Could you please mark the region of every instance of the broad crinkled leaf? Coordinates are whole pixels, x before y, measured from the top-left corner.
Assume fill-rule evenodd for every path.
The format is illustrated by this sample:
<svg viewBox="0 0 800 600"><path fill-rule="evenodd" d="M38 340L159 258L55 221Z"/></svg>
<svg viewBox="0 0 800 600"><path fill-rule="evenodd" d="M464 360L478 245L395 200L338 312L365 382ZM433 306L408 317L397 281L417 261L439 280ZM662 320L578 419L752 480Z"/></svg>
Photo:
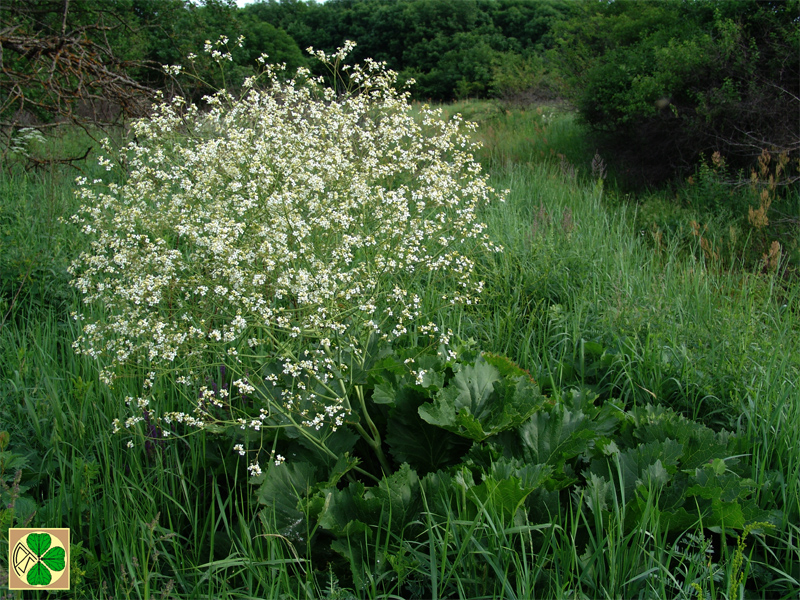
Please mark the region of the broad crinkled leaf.
<svg viewBox="0 0 800 600"><path fill-rule="evenodd" d="M416 517L420 510L419 487L419 480L415 472L407 465L403 465L399 470L392 475L381 480L377 486L368 489L358 481L341 490L330 488L323 491L324 502L319 513L319 525L334 535L341 537L355 533L362 533L372 526L387 526L391 518L392 527L404 525L407 521Z"/></svg>
<svg viewBox="0 0 800 600"><path fill-rule="evenodd" d="M663 531L685 531L696 527L701 521L701 516L696 506L691 506L689 510L683 507L679 507L668 511L661 511L660 516L660 523ZM703 517L702 522L704 526L709 526ZM640 502L645 503L641 499Z"/></svg>
<svg viewBox="0 0 800 600"><path fill-rule="evenodd" d="M256 493L259 502L267 507L268 519L274 519L280 533L293 541L306 537L305 525L305 514L298 507L299 501L306 496L316 483L317 469L314 465L303 462L287 462L277 466L271 466L266 470L264 478Z"/></svg>
<svg viewBox="0 0 800 600"><path fill-rule="evenodd" d="M359 460L348 453L345 453L340 455L336 462L331 469L328 479L323 483L319 484L317 487L323 488L336 486L339 481L349 472L358 465Z"/></svg>
<svg viewBox="0 0 800 600"><path fill-rule="evenodd" d="M724 502L733 502L750 496L755 485L754 480L742 478L735 474L730 472L719 474L715 471L712 465L708 464L703 468L697 469L695 474L696 484L687 489L687 495L710 499L718 499Z"/></svg>
<svg viewBox="0 0 800 600"><path fill-rule="evenodd" d="M375 385L373 389L372 397L372 401L378 404L394 404L397 391L392 384L386 382Z"/></svg>
<svg viewBox="0 0 800 600"><path fill-rule="evenodd" d="M488 437L521 424L542 405L544 400L536 384L526 375L502 378L499 369L488 362L482 355L473 365L464 365L445 388L436 395L433 402L424 404L418 410L420 416L429 423L476 441L482 441Z"/></svg>
<svg viewBox="0 0 800 600"><path fill-rule="evenodd" d="M685 441L685 450L681 462L683 469L692 469L697 468L714 458L728 455L727 451L730 443L731 434L725 431L720 432L716 432L705 427L704 429L695 431Z"/></svg>
<svg viewBox="0 0 800 600"><path fill-rule="evenodd" d="M619 454L620 466L625 487L625 500L631 499L637 486L641 483L647 485L647 481L662 488L669 479L669 473L675 471L682 452L682 446L673 440L667 439L662 442L658 441L642 444L635 448L627 449ZM654 471L650 468L658 464L660 468Z"/></svg>
<svg viewBox="0 0 800 600"><path fill-rule="evenodd" d="M653 464L642 470L639 484L645 488L650 489L661 489L668 483L670 476L660 459Z"/></svg>
<svg viewBox="0 0 800 600"><path fill-rule="evenodd" d="M429 510L444 514L450 510L449 502L447 496L455 488L454 481L454 477L444 471L438 471L426 474L420 481L421 491L425 498Z"/></svg>
<svg viewBox="0 0 800 600"><path fill-rule="evenodd" d="M591 512L598 517L602 517L604 513L609 511L615 500L615 488L614 484L601 475L590 472L587 478L585 490L583 494L583 500Z"/></svg>
<svg viewBox="0 0 800 600"><path fill-rule="evenodd" d="M529 494L534 490L524 487L520 479L516 477L511 477L507 479L497 480L492 477L488 477L479 485L468 489L468 497L480 508L485 507L491 511L501 510L507 518L512 519Z"/></svg>
<svg viewBox="0 0 800 600"><path fill-rule="evenodd" d="M726 529L743 529L746 521L740 504L736 502L730 502L712 501L712 510L711 515L703 520L704 526L711 527L723 527Z"/></svg>
<svg viewBox="0 0 800 600"><path fill-rule="evenodd" d="M649 405L641 407L635 407L630 412L634 424L633 437L640 442L663 441L667 439L674 439L683 446L683 454L681 458L681 469L696 469L713 458L730 455L729 451L736 438L726 431L716 432L699 422L690 420L666 407ZM631 445L635 443L632 439L628 441Z"/></svg>
<svg viewBox="0 0 800 600"><path fill-rule="evenodd" d="M415 470L407 464L403 464L394 474L381 480L377 486L372 488L369 493L376 498L382 501L385 513L384 518L391 516L394 523L404 523L418 516L421 502L419 492L419 478Z"/></svg>
<svg viewBox="0 0 800 600"><path fill-rule="evenodd" d="M514 477L519 479L523 487L535 489L543 485L551 476L553 469L548 465L541 464L535 465L527 464L518 459L501 457L492 462L488 470L488 476L498 480Z"/></svg>
<svg viewBox="0 0 800 600"><path fill-rule="evenodd" d="M407 387L396 393L395 406L389 411L386 440L393 458L399 463L408 463L421 474L445 468L456 463L469 448L470 442L462 437L436 426L423 421L417 409L427 400L424 396L413 389Z"/></svg>
<svg viewBox="0 0 800 600"><path fill-rule="evenodd" d="M591 422L583 412L572 412L558 405L550 411L542 411L535 414L518 429L523 448L523 458L533 464L547 463L557 471L561 470L566 461L586 451L597 436Z"/></svg>
<svg viewBox="0 0 800 600"><path fill-rule="evenodd" d="M474 365L465 365L460 372L456 374L446 392L458 412L466 408L475 418L491 417L491 406L487 402L494 391L494 383L500 380L500 371L480 358Z"/></svg>
<svg viewBox="0 0 800 600"><path fill-rule="evenodd" d="M482 483L467 490L470 497L479 507L487 505L502 510L507 517L513 518L528 496L549 481L552 468L546 465L527 465L517 459L501 458L492 463L488 472L484 474Z"/></svg>
<svg viewBox="0 0 800 600"><path fill-rule="evenodd" d="M318 517L318 522L321 527L337 537L345 536L356 533L362 533L369 529L368 524L379 522L382 504L379 499L365 495L365 486L359 482L355 482L340 490L333 488L322 491L324 502Z"/></svg>
<svg viewBox="0 0 800 600"><path fill-rule="evenodd" d="M417 370L424 371L420 386L426 389L430 392L435 392L441 389L444 385L445 377L444 377L442 361L437 355L424 354L419 356L415 359Z"/></svg>
<svg viewBox="0 0 800 600"><path fill-rule="evenodd" d="M456 409L454 403L443 400L443 394L439 394L433 404L425 403L419 407L418 413L422 419L429 423L438 427L452 431L459 429L456 425Z"/></svg>
<svg viewBox="0 0 800 600"><path fill-rule="evenodd" d="M703 522L706 527L722 526L733 529L742 529L747 521L742 507L750 506L757 508L753 501L749 499L755 486L754 481L741 477L731 472L724 472L720 473L714 464L709 464L695 470L695 484L687 488L686 495L693 498L686 503L695 503L704 513Z"/></svg>

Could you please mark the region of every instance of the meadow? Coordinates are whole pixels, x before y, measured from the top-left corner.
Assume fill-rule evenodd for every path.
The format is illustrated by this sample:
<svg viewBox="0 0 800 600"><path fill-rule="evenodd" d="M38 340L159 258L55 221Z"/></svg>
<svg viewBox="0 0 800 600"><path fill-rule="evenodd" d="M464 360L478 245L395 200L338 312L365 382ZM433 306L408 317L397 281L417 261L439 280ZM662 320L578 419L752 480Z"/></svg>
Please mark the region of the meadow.
<svg viewBox="0 0 800 600"><path fill-rule="evenodd" d="M435 287L420 286L422 312L450 335L452 354L444 358L425 345L426 332L418 329L364 367L356 383L383 457L353 438L327 431L328 448L343 448L334 461L294 434L240 433L234 425L210 430L179 430L168 440L159 426L141 420L126 438L112 430L131 416L124 398L140 396L146 368L121 366L113 386L103 381L99 361L74 352L73 343L82 333L72 313L107 319L101 307L83 304L66 271L88 242L69 218L79 210L75 169L65 166L27 169L21 156L0 171L0 475L2 556L7 557L7 527L70 527L72 534L72 589L64 598L798 598L800 582L800 291L789 242L783 260L770 267L766 232L748 228L746 187L735 200L710 166L700 184L666 192L628 193L615 183L572 113L556 106L517 110L484 101L445 107L445 117L458 111L479 124L473 135L485 145L476 155L496 190L509 190L504 202L493 202L479 209L488 237L504 251L484 254L475 268L485 281L478 303L442 305ZM272 447L287 459L262 463L265 473L253 477L236 445ZM185 410L185 392L168 377L156 387L160 411ZM479 380L487 391L470 397L473 420L444 406ZM206 386L214 391L235 385L219 360L204 371ZM46 144L31 142L30 151L45 157L52 147L91 144L74 131ZM800 197L795 188L775 199L783 212L797 215ZM423 357L429 380L403 374L403 361ZM112 177L105 169L88 161L80 166L86 179ZM0 586L2 598L24 597Z"/></svg>

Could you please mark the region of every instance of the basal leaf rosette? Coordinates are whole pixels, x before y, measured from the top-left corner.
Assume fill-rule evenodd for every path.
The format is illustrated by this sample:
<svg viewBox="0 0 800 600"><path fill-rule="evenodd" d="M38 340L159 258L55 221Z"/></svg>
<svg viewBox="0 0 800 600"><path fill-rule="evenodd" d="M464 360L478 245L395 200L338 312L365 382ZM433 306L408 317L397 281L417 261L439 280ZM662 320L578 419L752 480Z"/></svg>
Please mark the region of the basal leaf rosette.
<svg viewBox="0 0 800 600"><path fill-rule="evenodd" d="M156 106L151 117L133 125L137 141L127 146L128 179L120 185L83 181L80 190L83 206L74 218L92 243L72 266L73 284L83 295L84 303L104 306L104 319L82 318L82 333L75 345L79 352L106 361L105 379L112 381L116 366L140 360L157 372L175 370L183 383L198 385L201 366L226 361L248 377L239 378L239 393L252 395L265 382L254 379L265 362L279 362L283 373L300 383L282 397L290 412L303 395L302 423L317 426L328 421L339 423L351 409L349 374L376 341L390 343L415 328L437 329L422 316L422 290L435 290L441 304L475 303L483 285L475 273L478 254L500 250L489 239L478 216L479 208L497 195L473 158L468 126L457 117L446 122L436 110L411 108L407 94L396 91L396 74L375 62L339 67L349 46L332 56L315 53L348 88L334 90L302 70L293 80L281 81L275 68L267 68L263 86L252 79L244 96L237 99L223 91L209 98L204 111L177 100Z"/></svg>

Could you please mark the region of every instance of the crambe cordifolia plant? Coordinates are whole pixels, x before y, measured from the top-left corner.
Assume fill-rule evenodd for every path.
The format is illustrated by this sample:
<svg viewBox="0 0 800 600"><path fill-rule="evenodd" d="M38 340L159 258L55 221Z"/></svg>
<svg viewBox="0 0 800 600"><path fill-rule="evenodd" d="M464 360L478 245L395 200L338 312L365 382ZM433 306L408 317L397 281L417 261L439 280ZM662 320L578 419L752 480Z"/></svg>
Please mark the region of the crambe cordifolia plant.
<svg viewBox="0 0 800 600"><path fill-rule="evenodd" d="M73 283L87 303L105 307L103 320L81 316L82 334L74 345L78 352L105 361L104 379L111 384L121 364L142 364L146 373L142 397L127 399L135 413L125 423L115 422L117 431L145 419L167 428L175 421L198 427L219 426L223 409L229 423L257 431L271 427L289 427L325 446L312 431L350 424L362 435L386 468L379 433L370 419L356 372L363 372L376 349L393 344L412 331L428 335L434 344L448 341L422 313L420 292L434 288L442 305L476 302L483 284L474 273L479 253L500 251L488 238L477 213L480 206L504 194L493 191L472 156L475 146L459 117L447 122L434 110L412 111L407 94L396 91L396 74L373 60L354 66L342 65L351 43L334 54L312 53L332 70L336 90L302 69L295 78L282 82L279 67L266 66L260 78L247 79L241 98L223 90L209 97L203 110L178 98L155 106L151 117L133 125L136 138L126 149L129 170L124 185L81 181L82 209L73 219L92 240L91 249L72 265ZM169 371L187 388L187 412L158 414L158 397L152 391L155 378ZM235 375L223 390L204 385L209 366L223 364Z"/></svg>

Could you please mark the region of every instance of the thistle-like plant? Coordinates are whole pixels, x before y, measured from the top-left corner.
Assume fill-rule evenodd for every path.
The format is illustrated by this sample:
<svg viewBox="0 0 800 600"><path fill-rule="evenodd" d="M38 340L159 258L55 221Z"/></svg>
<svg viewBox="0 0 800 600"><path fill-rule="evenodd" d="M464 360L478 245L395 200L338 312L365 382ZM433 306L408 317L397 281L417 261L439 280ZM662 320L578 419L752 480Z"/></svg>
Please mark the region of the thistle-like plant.
<svg viewBox="0 0 800 600"><path fill-rule="evenodd" d="M195 405L185 413L159 414L148 392L128 403L167 423L180 421L201 427L219 421L222 407L232 422L256 430L277 424L308 431L350 422L382 458L379 436L366 411L363 394L352 373L364 368L376 345L392 343L413 330L446 342L422 310L421 292L434 290L441 305L476 302L483 284L475 274L478 253L496 251L477 215L480 206L496 195L474 158L467 125L457 117L447 122L431 108L411 109L407 93L396 90L396 74L373 60L354 66L342 64L353 43L348 43L335 54L313 53L331 72L333 87L303 69L287 81L280 67L266 65L261 76L248 79L239 98L223 90L207 98L203 110L178 98L155 105L151 117L133 124L135 139L125 150L129 172L123 185L81 181L82 208L73 219L93 241L72 267L73 283L87 303L105 307L103 319L81 317L82 333L74 345L79 352L105 361L104 379L111 384L120 365L133 362L145 365L147 391L159 374L169 370L190 389L185 396ZM202 385L204 368L223 363L239 374L230 389L214 390ZM215 59L222 63L226 54L207 44ZM144 418L131 416L128 426Z"/></svg>

